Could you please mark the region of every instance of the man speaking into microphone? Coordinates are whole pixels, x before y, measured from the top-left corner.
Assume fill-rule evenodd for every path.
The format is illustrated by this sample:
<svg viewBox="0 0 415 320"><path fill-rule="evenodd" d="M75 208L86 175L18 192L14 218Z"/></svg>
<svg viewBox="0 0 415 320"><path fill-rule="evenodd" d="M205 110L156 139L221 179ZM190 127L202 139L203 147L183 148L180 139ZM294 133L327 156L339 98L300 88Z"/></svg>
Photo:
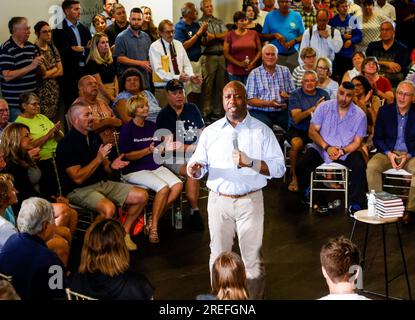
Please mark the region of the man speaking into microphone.
<svg viewBox="0 0 415 320"><path fill-rule="evenodd" d="M201 135L196 149L187 166L187 172L190 177L197 179L201 178L209 171L207 185L210 190L208 204L208 219L211 242L210 246L211 250L209 267L211 273L214 260L223 252L232 250L235 231L238 237L241 255L247 272L248 288L250 299L260 299L264 298L265 282L265 270L261 253L263 233L264 211L262 188L266 186L268 179L282 177L285 172L284 158L279 145L273 133L265 124L250 116L247 110L245 85L237 81L230 81L223 90L223 105L226 113L225 117L215 122L204 130Z"/></svg>

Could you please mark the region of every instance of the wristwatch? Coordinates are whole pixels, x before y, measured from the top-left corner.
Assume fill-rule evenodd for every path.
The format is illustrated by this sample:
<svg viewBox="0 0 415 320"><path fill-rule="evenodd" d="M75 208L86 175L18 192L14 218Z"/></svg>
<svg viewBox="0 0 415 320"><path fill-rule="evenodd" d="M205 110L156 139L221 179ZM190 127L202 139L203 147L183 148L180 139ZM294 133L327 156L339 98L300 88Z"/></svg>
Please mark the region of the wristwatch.
<svg viewBox="0 0 415 320"><path fill-rule="evenodd" d="M246 167L251 168L254 166L254 160L251 160L251 163Z"/></svg>

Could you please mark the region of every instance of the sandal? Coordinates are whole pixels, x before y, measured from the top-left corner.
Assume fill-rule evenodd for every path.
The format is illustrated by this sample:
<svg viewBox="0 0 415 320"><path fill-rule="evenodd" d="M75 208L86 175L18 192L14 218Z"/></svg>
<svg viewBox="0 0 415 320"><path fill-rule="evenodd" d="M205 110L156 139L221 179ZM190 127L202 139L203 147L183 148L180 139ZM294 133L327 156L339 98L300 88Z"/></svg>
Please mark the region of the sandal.
<svg viewBox="0 0 415 320"><path fill-rule="evenodd" d="M288 188L289 191L294 192L298 192L299 190L298 184L297 182L292 180L289 185Z"/></svg>
<svg viewBox="0 0 415 320"><path fill-rule="evenodd" d="M157 229L150 229L149 236L149 242L155 244L160 242L158 235Z"/></svg>

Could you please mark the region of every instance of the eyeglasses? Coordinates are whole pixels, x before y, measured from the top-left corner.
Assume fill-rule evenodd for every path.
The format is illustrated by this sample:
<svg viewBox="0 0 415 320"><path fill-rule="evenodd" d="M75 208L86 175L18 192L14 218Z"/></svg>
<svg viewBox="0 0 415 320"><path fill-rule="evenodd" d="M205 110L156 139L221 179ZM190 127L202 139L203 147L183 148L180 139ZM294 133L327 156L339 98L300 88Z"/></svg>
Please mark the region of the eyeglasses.
<svg viewBox="0 0 415 320"><path fill-rule="evenodd" d="M316 69L323 70L328 70L328 68L326 67L317 66Z"/></svg>
<svg viewBox="0 0 415 320"><path fill-rule="evenodd" d="M402 96L406 98L414 96L413 95L413 93L405 92L401 91L397 91L397 94L398 96Z"/></svg>
<svg viewBox="0 0 415 320"><path fill-rule="evenodd" d="M7 113L9 113L9 109L0 109L0 114Z"/></svg>

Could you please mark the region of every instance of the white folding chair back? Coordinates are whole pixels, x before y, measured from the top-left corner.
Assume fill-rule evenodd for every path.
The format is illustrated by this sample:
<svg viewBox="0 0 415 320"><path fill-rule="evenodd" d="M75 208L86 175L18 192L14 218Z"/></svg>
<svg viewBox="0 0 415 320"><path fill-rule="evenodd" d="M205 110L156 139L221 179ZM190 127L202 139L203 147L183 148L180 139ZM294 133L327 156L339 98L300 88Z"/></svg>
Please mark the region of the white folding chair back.
<svg viewBox="0 0 415 320"><path fill-rule="evenodd" d="M407 171L403 169L397 170L392 168L392 169L387 170L382 173L383 182L382 186L384 191L387 191L400 197L407 200L411 184L412 178L412 174Z"/></svg>

